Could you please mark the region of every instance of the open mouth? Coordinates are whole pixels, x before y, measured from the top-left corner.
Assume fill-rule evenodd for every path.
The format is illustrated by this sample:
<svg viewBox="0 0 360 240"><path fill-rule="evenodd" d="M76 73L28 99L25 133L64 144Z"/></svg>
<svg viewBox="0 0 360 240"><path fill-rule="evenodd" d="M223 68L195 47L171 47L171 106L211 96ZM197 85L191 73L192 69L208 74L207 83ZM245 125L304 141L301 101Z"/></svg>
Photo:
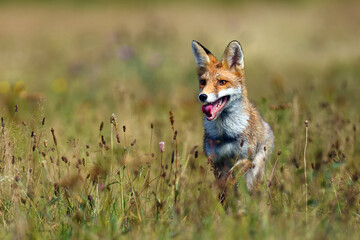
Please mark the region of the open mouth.
<svg viewBox="0 0 360 240"><path fill-rule="evenodd" d="M214 120L220 113L227 103L229 99L229 96L224 96L211 103L206 104L202 106L202 110L204 114L205 114L208 121Z"/></svg>

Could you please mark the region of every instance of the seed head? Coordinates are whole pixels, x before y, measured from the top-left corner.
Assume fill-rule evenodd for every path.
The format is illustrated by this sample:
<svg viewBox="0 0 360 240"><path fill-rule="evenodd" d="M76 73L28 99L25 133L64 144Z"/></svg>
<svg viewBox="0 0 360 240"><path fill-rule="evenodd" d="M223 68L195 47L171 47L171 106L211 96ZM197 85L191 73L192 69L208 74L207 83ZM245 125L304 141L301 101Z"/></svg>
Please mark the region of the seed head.
<svg viewBox="0 0 360 240"><path fill-rule="evenodd" d="M171 161L172 164L174 161L174 159L175 155L173 154L175 154L173 150L172 152Z"/></svg>
<svg viewBox="0 0 360 240"><path fill-rule="evenodd" d="M16 103L15 108L15 112L18 112L18 105Z"/></svg>
<svg viewBox="0 0 360 240"><path fill-rule="evenodd" d="M68 163L68 161L67 157L63 156L61 158L63 162Z"/></svg>
<svg viewBox="0 0 360 240"><path fill-rule="evenodd" d="M14 181L15 180L17 182L19 182L20 178L19 175L15 175Z"/></svg>
<svg viewBox="0 0 360 240"><path fill-rule="evenodd" d="M165 142L159 142L160 152L163 153L165 149Z"/></svg>
<svg viewBox="0 0 360 240"><path fill-rule="evenodd" d="M304 122L306 127L308 127L309 123L308 119L307 121L306 119L305 122Z"/></svg>
<svg viewBox="0 0 360 240"><path fill-rule="evenodd" d="M115 114L113 113L111 117L110 118L110 123L114 125L116 133L116 138L118 143L120 143L120 137L118 129L118 125Z"/></svg>
<svg viewBox="0 0 360 240"><path fill-rule="evenodd" d="M44 126L45 122L45 117L43 117L42 122L42 126Z"/></svg>
<svg viewBox="0 0 360 240"><path fill-rule="evenodd" d="M51 132L53 137L53 140L56 147L57 145L57 140L55 135L54 130L55 129L51 128Z"/></svg>
<svg viewBox="0 0 360 240"><path fill-rule="evenodd" d="M5 128L4 119L5 118L1 117L1 123L3 136L5 133Z"/></svg>
<svg viewBox="0 0 360 240"><path fill-rule="evenodd" d="M172 111L169 111L169 113L170 117L169 117L172 128L174 131L174 117Z"/></svg>
<svg viewBox="0 0 360 240"><path fill-rule="evenodd" d="M100 125L100 133L103 129L104 123L103 124L103 120Z"/></svg>
<svg viewBox="0 0 360 240"><path fill-rule="evenodd" d="M110 118L110 124L114 124L115 120L115 117L114 112Z"/></svg>

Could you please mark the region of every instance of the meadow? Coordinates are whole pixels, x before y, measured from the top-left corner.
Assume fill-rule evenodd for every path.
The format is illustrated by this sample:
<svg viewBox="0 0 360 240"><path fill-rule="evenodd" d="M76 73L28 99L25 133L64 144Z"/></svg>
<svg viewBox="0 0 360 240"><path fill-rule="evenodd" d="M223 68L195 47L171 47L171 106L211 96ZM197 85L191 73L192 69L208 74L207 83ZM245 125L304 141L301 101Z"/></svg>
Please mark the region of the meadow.
<svg viewBox="0 0 360 240"><path fill-rule="evenodd" d="M353 1L276 2L260 1L253 4L242 2L199 4L181 3L129 5L111 3L106 5L36 4L0 4L0 11L0 227L0 239L241 239L358 239L360 219L360 168L359 163L360 93L360 3ZM267 163L264 181L251 195L246 189L244 177L239 176L236 190L231 192L223 205L218 198L218 188L209 163L202 150L203 134L201 104L197 101L198 81L190 44L193 39L198 40L220 58L227 44L234 39L240 41L245 53L245 70L249 96L265 120L271 125L276 139L274 152ZM164 152L160 148L159 142L164 142Z"/></svg>

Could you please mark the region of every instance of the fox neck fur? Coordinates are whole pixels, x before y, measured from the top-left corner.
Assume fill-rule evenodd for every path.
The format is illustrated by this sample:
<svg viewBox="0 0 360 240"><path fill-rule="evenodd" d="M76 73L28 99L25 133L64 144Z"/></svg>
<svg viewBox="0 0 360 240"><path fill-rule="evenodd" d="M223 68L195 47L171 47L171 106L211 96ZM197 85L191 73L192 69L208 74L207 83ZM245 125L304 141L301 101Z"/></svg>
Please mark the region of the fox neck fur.
<svg viewBox="0 0 360 240"><path fill-rule="evenodd" d="M258 140L259 127L262 128L263 122L256 110L248 100L245 95L230 102L222 112L214 121L208 121L205 117L204 122L204 149L206 154L215 165L215 166L222 165L221 168L225 170L231 168L238 159L247 159L251 160L258 147L259 139Z"/></svg>

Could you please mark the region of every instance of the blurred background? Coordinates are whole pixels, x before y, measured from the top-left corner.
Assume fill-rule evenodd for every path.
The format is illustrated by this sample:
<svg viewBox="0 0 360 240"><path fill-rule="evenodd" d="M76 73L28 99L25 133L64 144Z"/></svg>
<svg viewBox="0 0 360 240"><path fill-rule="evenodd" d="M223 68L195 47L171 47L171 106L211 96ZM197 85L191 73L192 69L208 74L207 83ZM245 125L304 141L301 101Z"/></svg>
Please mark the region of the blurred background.
<svg viewBox="0 0 360 240"><path fill-rule="evenodd" d="M196 99L198 86L195 65L191 50L191 41L195 38L214 53L220 59L227 44L234 39L240 41L244 49L247 83L251 100L265 108L270 104L282 104L293 100L294 94L304 93L305 98L311 98L313 87L327 88L327 92L317 96L317 102L332 99L334 92L339 92L339 87L344 86L355 92L359 90L360 34L360 1L256 1L252 3L245 1L178 1L70 1L44 1L17 0L0 2L0 109L2 116L12 112L15 104L19 105L20 119L39 121L44 115L52 123L70 136L80 133L85 135L91 126L114 113L126 124L132 126L135 135L141 135L138 125L158 121L166 121L170 108L188 127L201 128L201 111ZM349 105L359 98L354 93ZM197 140L201 140L201 131L198 131Z"/></svg>

